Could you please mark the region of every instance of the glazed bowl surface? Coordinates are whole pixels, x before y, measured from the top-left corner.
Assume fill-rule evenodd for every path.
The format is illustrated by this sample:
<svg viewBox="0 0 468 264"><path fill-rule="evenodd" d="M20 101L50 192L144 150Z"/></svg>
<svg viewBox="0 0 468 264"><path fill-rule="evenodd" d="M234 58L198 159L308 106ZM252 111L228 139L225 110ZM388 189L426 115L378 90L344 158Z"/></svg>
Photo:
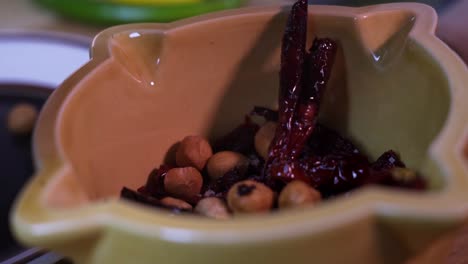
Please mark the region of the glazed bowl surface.
<svg viewBox="0 0 468 264"><path fill-rule="evenodd" d="M468 97L468 73L466 66L446 45L434 36L437 18L433 9L422 4L402 3L355 8L331 6L310 6L308 28L309 44L314 36L334 38L339 42L340 48L323 104L320 120L350 137L374 159L386 149L396 149L409 167L419 170L429 182L430 191L420 193L377 187L367 187L324 202L314 208L287 210L273 214L242 217L220 222L193 216L176 216L117 198L122 186L139 187L153 168L164 162L166 154L173 144L190 134L200 134L213 139L234 128L255 105L276 108L281 40L289 7L251 8L215 13L167 24L131 24L109 28L96 36L91 49L92 59L63 83L51 96L41 114L34 138L34 152L37 172L18 198L12 217L12 225L18 239L27 244L49 248L72 258L77 263L219 263L345 263L398 263L421 249L437 236L461 223L467 215L468 186L467 177L467 130L468 110L464 105Z"/></svg>

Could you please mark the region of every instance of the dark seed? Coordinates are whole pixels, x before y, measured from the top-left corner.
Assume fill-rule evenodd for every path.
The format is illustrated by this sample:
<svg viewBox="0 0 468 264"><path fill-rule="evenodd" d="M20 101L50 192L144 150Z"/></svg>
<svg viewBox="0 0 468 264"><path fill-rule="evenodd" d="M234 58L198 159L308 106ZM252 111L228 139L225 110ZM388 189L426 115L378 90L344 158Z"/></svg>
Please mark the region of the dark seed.
<svg viewBox="0 0 468 264"><path fill-rule="evenodd" d="M241 196L246 196L252 193L252 191L257 187L253 185L242 184L238 186L237 191L238 195Z"/></svg>

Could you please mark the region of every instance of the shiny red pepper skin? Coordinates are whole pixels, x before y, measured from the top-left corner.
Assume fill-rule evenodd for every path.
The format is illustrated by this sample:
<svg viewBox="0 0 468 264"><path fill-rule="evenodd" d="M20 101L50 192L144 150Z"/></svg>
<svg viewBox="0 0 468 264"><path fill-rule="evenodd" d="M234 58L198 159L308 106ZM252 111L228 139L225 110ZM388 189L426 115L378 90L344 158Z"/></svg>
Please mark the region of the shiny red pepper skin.
<svg viewBox="0 0 468 264"><path fill-rule="evenodd" d="M294 120L292 125L288 149L288 153L294 160L302 153L305 145L316 125L322 95L326 88L327 83L330 77L333 64L337 50L337 46L335 42L329 39L315 39L305 62L304 86L298 103Z"/></svg>
<svg viewBox="0 0 468 264"><path fill-rule="evenodd" d="M297 1L293 6L288 20L286 30L283 38L281 62L278 127L274 138L269 150L269 157L265 165L265 175L269 178L287 182L297 178L310 183L310 179L298 160L303 151L304 147L314 128L318 114L320 98L329 78L336 51L336 43L328 39L316 39L313 44L309 55L305 50L307 27L307 1Z"/></svg>
<svg viewBox="0 0 468 264"><path fill-rule="evenodd" d="M306 53L305 50L307 27L307 9L308 5L306 0L300 0L295 3L292 8L288 20L282 43L280 79L279 99L280 97L279 112L279 122L275 137L270 147L269 156L273 159L283 159L283 156L287 156L286 149L288 145L289 136L296 110L296 107L299 101L301 91L303 87L303 78L304 62ZM271 160L267 163L273 162Z"/></svg>

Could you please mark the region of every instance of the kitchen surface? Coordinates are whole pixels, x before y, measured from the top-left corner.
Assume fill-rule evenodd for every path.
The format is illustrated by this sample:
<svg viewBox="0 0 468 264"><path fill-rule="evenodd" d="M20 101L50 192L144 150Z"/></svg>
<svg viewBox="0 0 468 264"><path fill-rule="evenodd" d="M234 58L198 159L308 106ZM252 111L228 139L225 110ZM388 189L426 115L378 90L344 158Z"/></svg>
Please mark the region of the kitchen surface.
<svg viewBox="0 0 468 264"><path fill-rule="evenodd" d="M35 5L29 0L20 0L12 1L2 0L0 4L0 29L18 29L22 30L26 29L43 30L48 30L80 34L92 37L104 27L100 26L85 26L81 24L57 18L53 13ZM356 0L352 1L327 0L312 1L317 4L324 4L329 3L333 4L342 3L349 5L369 4L370 3L385 2L383 1L374 1L370 0L360 1ZM246 6L254 6L269 5L281 3L290 3L294 1L290 0L247 0ZM437 8L442 8L455 0L421 0L417 2L429 4Z"/></svg>
<svg viewBox="0 0 468 264"><path fill-rule="evenodd" d="M71 22L58 18L52 13L39 7L28 0L24 0L10 1L2 0L0 4L0 30L5 29L9 30L14 29L25 30L23 29L42 30L48 30L78 34L79 34L91 37L106 27L100 26L86 26L75 22ZM289 2L286 0L281 0L277 1L273 0L251 0L247 5L268 5L274 3Z"/></svg>
<svg viewBox="0 0 468 264"><path fill-rule="evenodd" d="M60 80L84 63L85 55L88 46L95 35L107 26L88 25L58 17L52 12L41 7L29 0L18 0L12 1L0 0L0 34L20 35L32 32L40 32L66 34L59 37L74 39L78 43L75 49L67 54L77 54L69 59L75 61L65 70L60 73L58 77L51 77L52 81L44 81L53 88L60 83ZM407 264L430 263L468 263L468 225L463 228L449 233L435 242L421 254L408 261ZM6 253L0 253L0 264L5 263L61 264L71 263L56 254L37 249L25 249L15 246ZM437 0L424 2L435 6L439 12L448 12L450 17L458 17L455 21L449 21L444 17L441 22L447 30L438 33L444 39L448 39L447 43L467 59L468 49L460 49L460 43L452 43L453 35L458 33L450 30L453 24L465 23L458 10L454 10L447 7L452 1ZM249 0L246 6L257 6L295 2L290 0ZM36 103L42 105L50 90L43 92ZM460 0L464 5L468 5L468 0ZM320 0L320 5L328 2L325 0ZM1 261L8 258L8 262ZM0 82L2 77L0 72ZM27 145L30 141L25 141ZM2 65L0 60L0 69ZM340 3L338 1L331 2ZM372 1L364 1L367 3Z"/></svg>

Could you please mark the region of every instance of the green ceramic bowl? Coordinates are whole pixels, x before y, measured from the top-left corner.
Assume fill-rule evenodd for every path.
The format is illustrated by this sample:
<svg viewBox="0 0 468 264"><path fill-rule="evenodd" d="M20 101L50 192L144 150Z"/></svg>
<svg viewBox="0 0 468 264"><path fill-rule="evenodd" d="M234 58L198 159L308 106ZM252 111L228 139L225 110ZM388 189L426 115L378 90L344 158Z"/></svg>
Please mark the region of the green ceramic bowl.
<svg viewBox="0 0 468 264"><path fill-rule="evenodd" d="M201 0L195 3L167 4L152 5L148 4L141 5L112 3L111 1L83 0L34 0L40 5L55 12L60 15L67 18L78 21L91 24L108 25L141 22L167 22L198 15L205 13L239 7L246 1L244 0Z"/></svg>
<svg viewBox="0 0 468 264"><path fill-rule="evenodd" d="M417 169L427 177L432 190L422 193L375 187L365 187L348 195L325 201L316 207L239 218L221 222L193 216L178 216L118 199L121 186L137 187L143 183L149 171L163 161L166 151L177 141L190 133L216 137L233 128L254 105L275 107L277 99L280 42L289 8L280 7L243 9L212 14L168 24L139 24L119 26L105 30L95 38L92 48L92 60L63 83L51 96L41 114L34 138L34 155L38 171L17 200L12 216L12 225L17 238L26 244L48 248L70 257L77 263L204 263L263 263L267 264L304 263L398 263L421 249L437 236L461 223L468 213L467 119L468 71L464 63L441 41L433 35L438 17L432 8L420 4L390 4L357 8L326 6L310 6L309 43L314 35L336 38L341 46L323 108L322 121L350 136L374 158L388 148L398 150L409 167Z"/></svg>

